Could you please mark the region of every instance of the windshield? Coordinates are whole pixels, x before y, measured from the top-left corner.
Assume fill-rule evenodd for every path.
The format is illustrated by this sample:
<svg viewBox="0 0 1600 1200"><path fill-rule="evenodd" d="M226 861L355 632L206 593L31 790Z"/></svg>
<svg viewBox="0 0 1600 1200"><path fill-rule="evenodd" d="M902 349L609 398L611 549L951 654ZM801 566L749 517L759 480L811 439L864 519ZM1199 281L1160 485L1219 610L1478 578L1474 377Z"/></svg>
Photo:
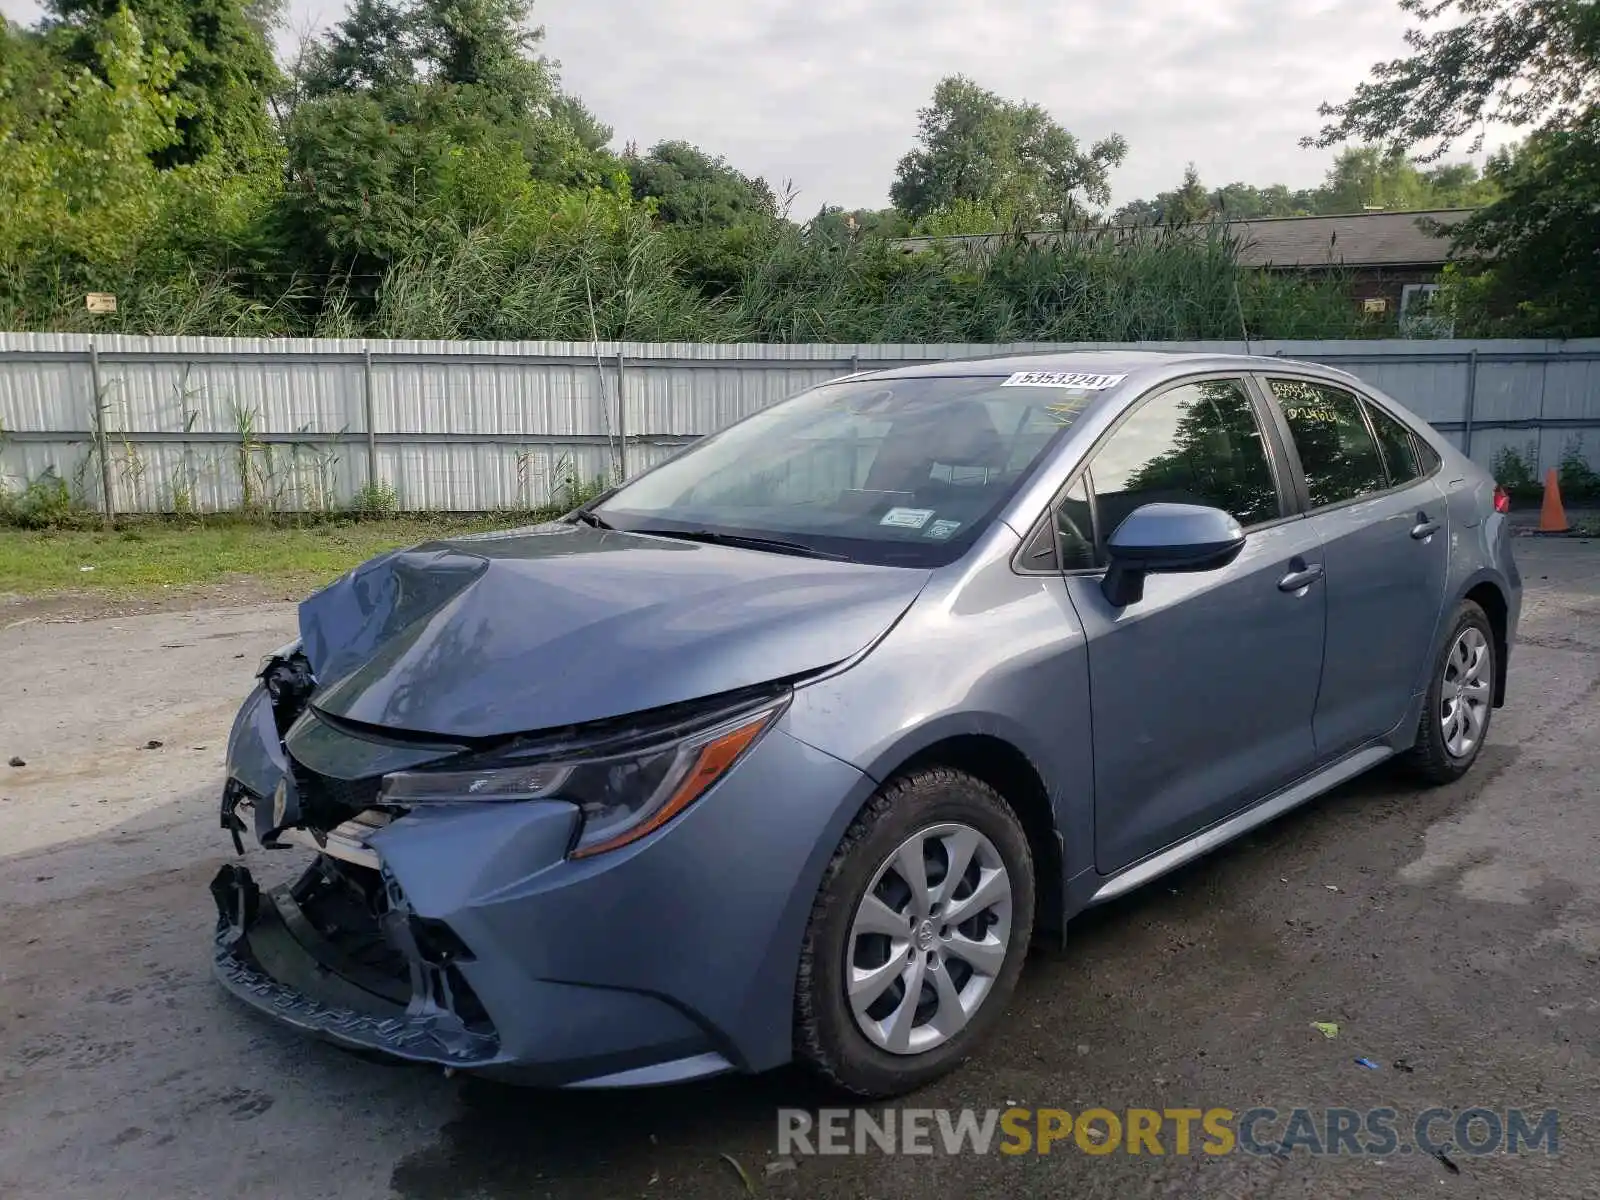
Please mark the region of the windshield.
<svg viewBox="0 0 1600 1200"><path fill-rule="evenodd" d="M725 429L626 485L593 511L618 530L754 538L787 543L789 548L880 564L933 566L954 560L979 535L1056 438L1082 414L1094 392L1053 383L1039 387L1026 376L979 378L929 377L843 381L814 388Z"/></svg>

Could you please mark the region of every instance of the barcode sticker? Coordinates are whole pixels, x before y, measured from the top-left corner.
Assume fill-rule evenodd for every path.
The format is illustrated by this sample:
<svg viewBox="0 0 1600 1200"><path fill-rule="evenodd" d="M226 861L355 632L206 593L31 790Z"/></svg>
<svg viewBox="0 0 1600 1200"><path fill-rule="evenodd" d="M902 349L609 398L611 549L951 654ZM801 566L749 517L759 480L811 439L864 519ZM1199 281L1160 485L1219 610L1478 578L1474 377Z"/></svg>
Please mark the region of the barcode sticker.
<svg viewBox="0 0 1600 1200"><path fill-rule="evenodd" d="M1025 371L1012 374L1000 385L1005 387L1022 386L1095 391L1108 389L1116 386L1126 378L1126 374L1099 374L1075 372Z"/></svg>

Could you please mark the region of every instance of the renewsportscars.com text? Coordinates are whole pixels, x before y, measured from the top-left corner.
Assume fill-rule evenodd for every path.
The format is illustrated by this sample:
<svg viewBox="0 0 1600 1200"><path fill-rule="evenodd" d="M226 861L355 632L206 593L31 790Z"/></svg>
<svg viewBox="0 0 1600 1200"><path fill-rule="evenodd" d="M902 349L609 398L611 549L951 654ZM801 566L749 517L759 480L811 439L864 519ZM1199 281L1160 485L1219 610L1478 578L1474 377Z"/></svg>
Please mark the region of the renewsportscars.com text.
<svg viewBox="0 0 1600 1200"><path fill-rule="evenodd" d="M1048 1154L1054 1151L1163 1156L1250 1154L1268 1156L1289 1154L1375 1156L1418 1153L1474 1156L1499 1153L1559 1153L1559 1113L1554 1110L1428 1108L1408 1117L1395 1108L1189 1108L1065 1109L1012 1107L1004 1109L885 1109L875 1113L864 1109L778 1110L777 1153L788 1156L871 1154Z"/></svg>

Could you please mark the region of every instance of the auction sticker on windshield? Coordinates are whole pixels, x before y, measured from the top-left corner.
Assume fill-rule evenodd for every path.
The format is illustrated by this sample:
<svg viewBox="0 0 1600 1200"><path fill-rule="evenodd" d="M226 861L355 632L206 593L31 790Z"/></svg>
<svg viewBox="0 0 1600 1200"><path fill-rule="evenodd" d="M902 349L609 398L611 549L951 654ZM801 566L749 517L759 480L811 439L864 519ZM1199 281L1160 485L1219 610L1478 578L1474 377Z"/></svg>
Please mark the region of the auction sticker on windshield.
<svg viewBox="0 0 1600 1200"><path fill-rule="evenodd" d="M1074 372L1024 371L1015 373L1002 382L1003 387L1022 386L1088 390L1093 391L1110 389L1126 379L1126 374L1099 374Z"/></svg>
<svg viewBox="0 0 1600 1200"><path fill-rule="evenodd" d="M913 529L921 529L934 514L933 510L899 507L893 507L880 519L880 525Z"/></svg>

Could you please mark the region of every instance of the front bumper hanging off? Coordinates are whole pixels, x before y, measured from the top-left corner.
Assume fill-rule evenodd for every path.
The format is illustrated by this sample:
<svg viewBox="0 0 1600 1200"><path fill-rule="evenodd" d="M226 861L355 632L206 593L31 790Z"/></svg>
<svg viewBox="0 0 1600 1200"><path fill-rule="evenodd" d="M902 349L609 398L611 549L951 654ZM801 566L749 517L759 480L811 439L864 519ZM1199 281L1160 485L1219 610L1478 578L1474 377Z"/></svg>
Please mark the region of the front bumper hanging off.
<svg viewBox="0 0 1600 1200"><path fill-rule="evenodd" d="M421 929L392 880L382 880L388 910L367 930L327 929L333 914L316 911L331 883L325 875L339 866L319 859L297 883L263 892L248 870L232 863L222 866L210 887L218 912L213 971L231 993L265 1015L349 1048L372 1050L412 1061L469 1066L491 1062L499 1052L499 1039L449 957L459 950ZM353 932L355 945L341 945L336 936Z"/></svg>

